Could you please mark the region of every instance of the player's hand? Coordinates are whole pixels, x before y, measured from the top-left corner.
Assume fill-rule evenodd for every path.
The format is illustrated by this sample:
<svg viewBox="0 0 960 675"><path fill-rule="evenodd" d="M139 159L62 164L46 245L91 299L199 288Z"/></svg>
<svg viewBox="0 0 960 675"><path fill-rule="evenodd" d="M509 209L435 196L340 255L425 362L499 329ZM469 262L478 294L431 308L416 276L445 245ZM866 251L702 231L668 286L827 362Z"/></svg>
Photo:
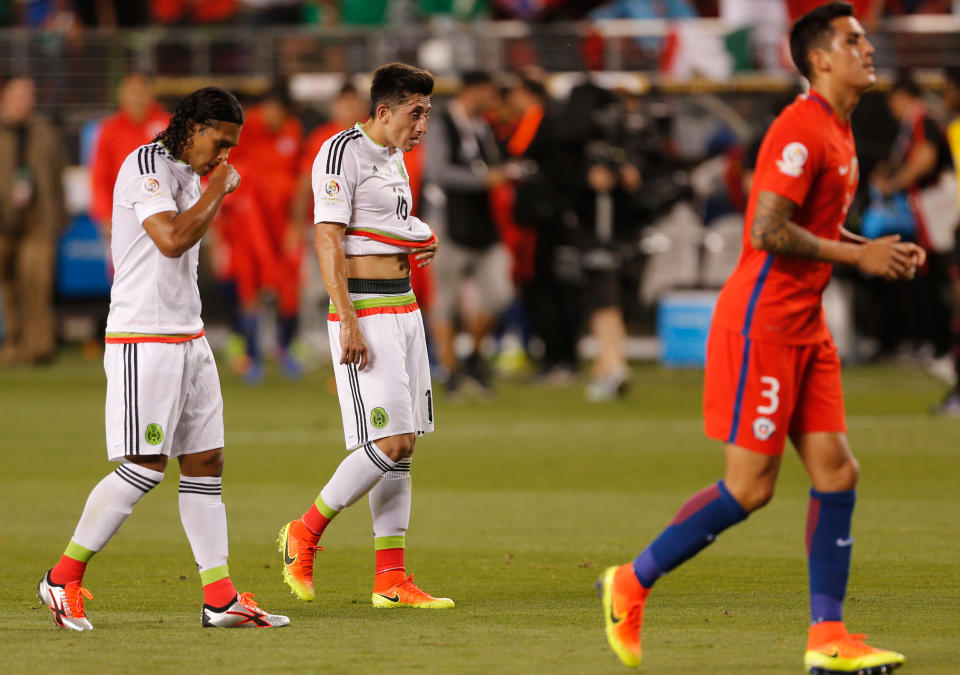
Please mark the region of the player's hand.
<svg viewBox="0 0 960 675"><path fill-rule="evenodd" d="M900 243L900 235L889 235L865 242L862 246L856 268L867 274L882 277L889 281L911 278L911 270L915 273L917 260L915 251L916 245L909 243Z"/></svg>
<svg viewBox="0 0 960 675"><path fill-rule="evenodd" d="M341 356L340 364L358 364L358 370L364 370L370 360L368 348L362 331L356 318L346 318L341 316L340 336Z"/></svg>
<svg viewBox="0 0 960 675"><path fill-rule="evenodd" d="M240 183L240 175L234 167L226 162L220 162L209 175L208 179L210 188L218 191L224 194L229 194L236 190Z"/></svg>
<svg viewBox="0 0 960 675"><path fill-rule="evenodd" d="M439 246L439 241L435 241L433 244L423 249L414 256L418 267L422 268L431 264Z"/></svg>

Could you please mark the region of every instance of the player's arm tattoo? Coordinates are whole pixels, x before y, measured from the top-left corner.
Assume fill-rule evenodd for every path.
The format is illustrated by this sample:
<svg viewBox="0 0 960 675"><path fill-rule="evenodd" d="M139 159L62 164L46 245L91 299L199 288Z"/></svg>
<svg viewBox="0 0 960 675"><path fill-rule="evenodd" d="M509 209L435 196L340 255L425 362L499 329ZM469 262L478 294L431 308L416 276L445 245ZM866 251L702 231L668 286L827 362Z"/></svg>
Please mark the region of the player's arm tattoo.
<svg viewBox="0 0 960 675"><path fill-rule="evenodd" d="M763 191L758 196L753 220L750 232L751 244L756 248L774 253L805 258L817 258L820 248L820 239L807 230L789 221L796 209L796 205L790 200L773 192Z"/></svg>

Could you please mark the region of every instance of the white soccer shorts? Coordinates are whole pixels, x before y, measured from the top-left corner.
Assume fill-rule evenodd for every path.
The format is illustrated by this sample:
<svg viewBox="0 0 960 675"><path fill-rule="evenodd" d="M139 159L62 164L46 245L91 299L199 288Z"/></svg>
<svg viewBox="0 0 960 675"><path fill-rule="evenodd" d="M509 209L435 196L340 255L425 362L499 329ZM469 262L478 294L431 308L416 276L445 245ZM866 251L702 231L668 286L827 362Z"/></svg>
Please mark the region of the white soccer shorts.
<svg viewBox="0 0 960 675"><path fill-rule="evenodd" d="M162 455L173 457L221 448L224 444L223 404L218 373L212 351L205 337L178 343L142 342L125 344L107 343L103 362L107 378L107 391L105 411L107 449L109 460L118 461L127 455Z"/></svg>
<svg viewBox="0 0 960 675"><path fill-rule="evenodd" d="M412 292L398 294L350 293L368 349L369 360L364 370L359 370L358 364L341 364L340 323L332 304L329 313L328 330L344 430L346 448L351 451L367 442L411 432L419 436L434 430L433 400L428 356L422 317Z"/></svg>

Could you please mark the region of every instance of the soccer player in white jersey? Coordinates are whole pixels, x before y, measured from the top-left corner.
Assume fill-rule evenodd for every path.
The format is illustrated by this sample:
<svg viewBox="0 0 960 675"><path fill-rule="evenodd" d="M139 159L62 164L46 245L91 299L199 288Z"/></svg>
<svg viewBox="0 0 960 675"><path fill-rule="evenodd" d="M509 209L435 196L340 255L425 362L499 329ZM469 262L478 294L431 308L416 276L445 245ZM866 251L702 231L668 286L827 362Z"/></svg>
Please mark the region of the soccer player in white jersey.
<svg viewBox="0 0 960 675"><path fill-rule="evenodd" d="M305 602L314 599L313 565L320 538L328 523L341 511L368 493L373 522L376 563L372 599L374 607L453 608L450 598L436 598L419 589L406 573L404 554L411 504L410 466L416 438L434 429L432 393L422 318L410 285L410 254L419 266L430 264L438 246L430 226L410 214L412 197L402 154L421 142L427 129L434 81L431 73L398 62L378 67L371 82L371 119L326 140L314 161L312 176L315 203L316 249L322 277L330 297L329 336L348 453L303 517L282 527L278 542L283 558L283 578L294 594Z"/></svg>
<svg viewBox="0 0 960 675"><path fill-rule="evenodd" d="M169 458L176 457L180 463L179 506L182 523L197 563L204 592L202 627L267 627L288 625L289 618L262 611L249 593L238 594L229 576L226 512L221 499L224 436L223 406L216 364L204 334L197 280L199 244L223 201L239 184L240 176L227 160L230 149L238 144L244 113L233 94L211 86L194 92L181 101L167 128L151 143L134 150L122 164L114 187L111 248L115 273L107 325L104 365L107 378L105 418L108 458L121 464L91 491L74 534L61 559L40 581L37 594L52 612L56 626L84 632L93 628L85 614L84 599L93 597L81 584L88 561L105 546L131 513L136 503L162 480ZM209 187L201 194L200 175L209 175Z"/></svg>

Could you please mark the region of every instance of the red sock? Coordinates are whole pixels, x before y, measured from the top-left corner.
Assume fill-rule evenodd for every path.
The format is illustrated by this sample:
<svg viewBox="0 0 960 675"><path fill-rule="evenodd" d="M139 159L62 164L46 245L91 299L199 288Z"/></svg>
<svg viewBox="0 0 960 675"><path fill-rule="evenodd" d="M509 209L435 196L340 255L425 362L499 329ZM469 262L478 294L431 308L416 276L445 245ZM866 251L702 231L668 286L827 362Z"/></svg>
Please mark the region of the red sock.
<svg viewBox="0 0 960 675"><path fill-rule="evenodd" d="M237 597L237 592L229 576L206 585L203 587L205 604L209 605L215 608L221 608L233 602Z"/></svg>
<svg viewBox="0 0 960 675"><path fill-rule="evenodd" d="M50 573L50 581L57 585L64 585L73 581L82 582L87 563L63 555L57 565L53 567Z"/></svg>
<svg viewBox="0 0 960 675"><path fill-rule="evenodd" d="M308 510L303 514L301 521L310 532L316 536L318 541L326 527L332 521L319 512L315 504L312 504Z"/></svg>
<svg viewBox="0 0 960 675"><path fill-rule="evenodd" d="M375 585L374 592L385 591L394 585L403 581L406 577L404 558L404 548L375 550L376 560Z"/></svg>

